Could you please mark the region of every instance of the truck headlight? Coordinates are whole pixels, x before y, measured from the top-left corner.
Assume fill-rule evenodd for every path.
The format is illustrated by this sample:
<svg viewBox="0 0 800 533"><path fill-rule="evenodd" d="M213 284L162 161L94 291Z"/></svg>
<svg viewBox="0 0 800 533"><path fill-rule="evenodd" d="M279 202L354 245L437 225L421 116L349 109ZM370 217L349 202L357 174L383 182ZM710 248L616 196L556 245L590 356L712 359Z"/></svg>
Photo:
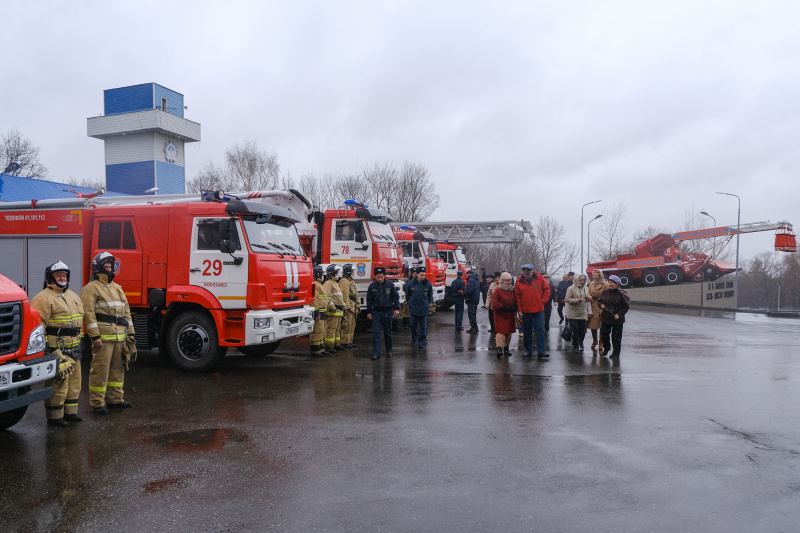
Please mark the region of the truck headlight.
<svg viewBox="0 0 800 533"><path fill-rule="evenodd" d="M269 317L265 318L255 318L254 321L254 329L266 329L270 328L271 324L271 319L272 318Z"/></svg>
<svg viewBox="0 0 800 533"><path fill-rule="evenodd" d="M45 327L40 323L31 333L28 340L27 355L31 355L45 350Z"/></svg>

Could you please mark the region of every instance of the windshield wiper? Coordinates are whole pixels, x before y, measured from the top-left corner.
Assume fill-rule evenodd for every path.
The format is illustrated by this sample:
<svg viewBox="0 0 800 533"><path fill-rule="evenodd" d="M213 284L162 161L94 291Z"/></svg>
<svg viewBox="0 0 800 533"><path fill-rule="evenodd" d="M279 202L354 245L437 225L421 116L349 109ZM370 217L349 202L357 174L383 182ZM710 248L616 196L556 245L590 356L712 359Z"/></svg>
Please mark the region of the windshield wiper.
<svg viewBox="0 0 800 533"><path fill-rule="evenodd" d="M296 254L294 252L294 248L284 243L280 243L280 247L281 246L285 249L289 250L289 252L293 257L295 259L297 258ZM272 244L274 243L269 243Z"/></svg>
<svg viewBox="0 0 800 533"><path fill-rule="evenodd" d="M251 247L256 247L268 250L276 251L280 256L282 259L285 255L272 243L266 243L271 246L266 246L261 244L253 243L251 243Z"/></svg>

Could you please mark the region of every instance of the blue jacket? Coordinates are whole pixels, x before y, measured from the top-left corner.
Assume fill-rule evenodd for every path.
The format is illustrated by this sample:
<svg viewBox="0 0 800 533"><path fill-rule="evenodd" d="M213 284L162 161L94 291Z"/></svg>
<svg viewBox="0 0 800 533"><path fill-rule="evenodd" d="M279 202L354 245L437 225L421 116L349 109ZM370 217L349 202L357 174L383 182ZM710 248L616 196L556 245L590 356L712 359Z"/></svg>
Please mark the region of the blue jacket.
<svg viewBox="0 0 800 533"><path fill-rule="evenodd" d="M384 279L383 284L376 281L372 281L367 290L367 314L371 314L377 310L387 311L394 310L399 310L400 306L399 301L399 295L395 285L391 281Z"/></svg>
<svg viewBox="0 0 800 533"><path fill-rule="evenodd" d="M469 278L466 285L466 289L464 293L465 297L465 300L468 305L477 305L480 301L481 292L480 287L480 283L478 279L478 276L473 274Z"/></svg>
<svg viewBox="0 0 800 533"><path fill-rule="evenodd" d="M426 279L422 282L418 281L415 277L406 284L405 289L407 301L409 305L409 314L416 316L427 316L429 311L429 307L433 302L433 287L430 281Z"/></svg>
<svg viewBox="0 0 800 533"><path fill-rule="evenodd" d="M451 285L450 289L451 295L453 299L464 300L464 292L466 288L465 282L459 277L454 280Z"/></svg>

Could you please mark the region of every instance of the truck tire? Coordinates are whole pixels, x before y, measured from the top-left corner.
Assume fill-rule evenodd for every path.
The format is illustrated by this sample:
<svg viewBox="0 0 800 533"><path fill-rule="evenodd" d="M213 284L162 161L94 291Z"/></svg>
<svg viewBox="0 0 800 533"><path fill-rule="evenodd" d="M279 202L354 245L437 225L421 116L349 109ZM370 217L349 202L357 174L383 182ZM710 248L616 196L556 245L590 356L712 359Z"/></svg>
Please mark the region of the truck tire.
<svg viewBox="0 0 800 533"><path fill-rule="evenodd" d="M671 285L676 284L682 282L684 278L683 272L680 268L672 266L666 269L665 273L662 279L666 284Z"/></svg>
<svg viewBox="0 0 800 533"><path fill-rule="evenodd" d="M641 285L649 287L656 286L660 284L661 278L657 270L649 269L644 271L641 278Z"/></svg>
<svg viewBox="0 0 800 533"><path fill-rule="evenodd" d="M616 275L620 278L620 287L624 289L633 286L634 279L632 275L628 272L621 272Z"/></svg>
<svg viewBox="0 0 800 533"><path fill-rule="evenodd" d="M0 431L7 429L13 426L21 420L25 414L27 410L28 406L27 405L6 412L0 413Z"/></svg>
<svg viewBox="0 0 800 533"><path fill-rule="evenodd" d="M167 336L167 348L168 354L173 363L181 370L205 372L211 370L218 365L226 353L227 348L219 346L217 330L213 321L209 316L198 311L188 311L179 315L170 325Z"/></svg>
<svg viewBox="0 0 800 533"><path fill-rule="evenodd" d="M263 357L272 354L279 346L281 344L281 340L279 340L274 342L257 345L246 346L238 347L239 351L240 351L247 356L254 356Z"/></svg>

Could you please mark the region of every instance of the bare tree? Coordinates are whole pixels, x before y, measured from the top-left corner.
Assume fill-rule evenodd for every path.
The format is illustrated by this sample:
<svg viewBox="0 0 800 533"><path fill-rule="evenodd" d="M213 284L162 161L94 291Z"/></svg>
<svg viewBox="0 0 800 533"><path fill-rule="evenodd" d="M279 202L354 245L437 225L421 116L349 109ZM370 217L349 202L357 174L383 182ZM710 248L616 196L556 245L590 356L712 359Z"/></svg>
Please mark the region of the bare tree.
<svg viewBox="0 0 800 533"><path fill-rule="evenodd" d="M391 211L395 218L400 221L418 222L425 221L439 206L439 196L435 190L435 186L430 179L430 173L424 165L406 161L400 171L394 200Z"/></svg>
<svg viewBox="0 0 800 533"><path fill-rule="evenodd" d="M600 253L602 260L610 260L615 259L620 253L626 253L629 246L625 241L626 231L622 223L627 214L627 210L623 201L606 207L602 210L603 217L599 222L599 227L593 234L593 238L596 246L595 249Z"/></svg>
<svg viewBox="0 0 800 533"><path fill-rule="evenodd" d="M69 178L64 181L66 184L98 190L105 187L105 180L99 179L69 177Z"/></svg>
<svg viewBox="0 0 800 533"><path fill-rule="evenodd" d="M573 264L576 246L568 243L565 237L566 233L564 226L553 217L547 216L542 216L533 224L532 233L533 245L538 262L534 264L540 272L553 273L564 270Z"/></svg>
<svg viewBox="0 0 800 533"><path fill-rule="evenodd" d="M367 187L366 194L369 204L373 207L384 210L388 212L390 209L396 196L396 192L398 183L398 171L389 163L379 163L375 162L371 167L366 167L361 170L361 175Z"/></svg>
<svg viewBox="0 0 800 533"><path fill-rule="evenodd" d="M227 150L225 154L227 183L225 185L231 191L237 190L244 191L267 190L275 189L278 184L280 169L276 153L270 154L263 150L259 150L255 142L251 140L246 140L241 144L237 144Z"/></svg>
<svg viewBox="0 0 800 533"><path fill-rule="evenodd" d="M202 190L217 190L224 189L227 179L223 169L216 167L211 161L207 161L202 167L198 173L190 180L186 184L186 192L199 192Z"/></svg>
<svg viewBox="0 0 800 533"><path fill-rule="evenodd" d="M7 133L0 138L0 164L3 165L1 170L6 168L13 162L17 163L20 167L15 170L10 170L9 174L17 176L39 179L45 178L48 173L48 168L39 161L40 148L22 134L15 127L11 127Z"/></svg>

